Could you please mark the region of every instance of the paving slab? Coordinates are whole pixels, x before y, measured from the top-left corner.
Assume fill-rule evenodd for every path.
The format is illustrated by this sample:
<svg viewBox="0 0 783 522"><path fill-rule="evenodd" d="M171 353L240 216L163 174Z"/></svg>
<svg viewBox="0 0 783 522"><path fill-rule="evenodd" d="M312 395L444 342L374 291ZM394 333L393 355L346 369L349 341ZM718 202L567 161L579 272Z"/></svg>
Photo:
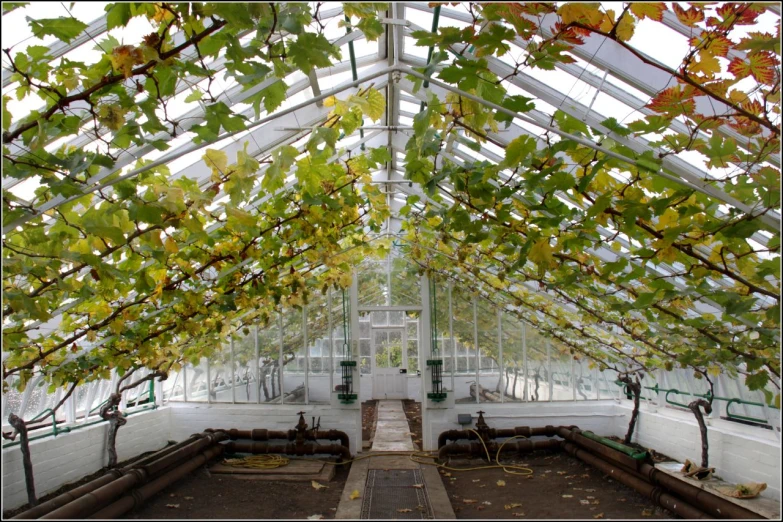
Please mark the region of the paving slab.
<svg viewBox="0 0 783 522"><path fill-rule="evenodd" d="M362 509L369 471L374 470L413 470L420 469L422 474L434 519L456 519L455 515L441 478L435 466L421 465L410 458L415 449L411 439L410 429L400 400L380 400L376 409L377 415L376 430L370 451L361 453L353 463L335 516L336 519L361 519ZM395 452L399 455L372 455L380 452ZM351 496L354 491L359 491L360 497L352 500Z"/></svg>
<svg viewBox="0 0 783 522"><path fill-rule="evenodd" d="M258 469L229 466L218 462L209 468L210 473L242 479L251 480L286 482L305 482L313 480L321 482L331 481L335 474L335 464L298 460L291 460L288 465L279 468L267 469Z"/></svg>

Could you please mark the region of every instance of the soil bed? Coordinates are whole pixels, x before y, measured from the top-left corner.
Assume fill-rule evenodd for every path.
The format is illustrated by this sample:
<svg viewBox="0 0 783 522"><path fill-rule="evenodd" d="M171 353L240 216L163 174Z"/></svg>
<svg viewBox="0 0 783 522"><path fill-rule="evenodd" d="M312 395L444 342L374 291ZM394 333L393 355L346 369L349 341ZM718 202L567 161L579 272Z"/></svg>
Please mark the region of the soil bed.
<svg viewBox="0 0 783 522"><path fill-rule="evenodd" d="M361 406L362 422L362 441L372 441L375 432L376 420L377 400L370 400L368 401L362 402Z"/></svg>
<svg viewBox="0 0 783 522"><path fill-rule="evenodd" d="M412 439L417 450L421 450L422 436L421 407L421 403L410 399L402 400L403 404L403 408L407 419L410 431L413 435Z"/></svg>
<svg viewBox="0 0 783 522"><path fill-rule="evenodd" d="M137 519L305 519L313 515L321 515L325 519L333 519L350 469L350 464L337 466L334 478L330 481L321 483L327 488L317 490L312 487L311 482L277 482L249 480L210 474L205 467L199 468L189 476L168 487L149 499L141 509L128 513L124 518Z"/></svg>
<svg viewBox="0 0 783 522"><path fill-rule="evenodd" d="M649 499L567 454L539 451L520 457L506 457L500 462L524 466L534 471L530 478L505 472L501 469L492 469L464 472L441 470L441 477L458 519L610 519L675 519L675 515L654 505ZM488 464L483 460L452 459L448 466L456 468L478 467ZM498 480L506 482L504 486L498 486Z"/></svg>

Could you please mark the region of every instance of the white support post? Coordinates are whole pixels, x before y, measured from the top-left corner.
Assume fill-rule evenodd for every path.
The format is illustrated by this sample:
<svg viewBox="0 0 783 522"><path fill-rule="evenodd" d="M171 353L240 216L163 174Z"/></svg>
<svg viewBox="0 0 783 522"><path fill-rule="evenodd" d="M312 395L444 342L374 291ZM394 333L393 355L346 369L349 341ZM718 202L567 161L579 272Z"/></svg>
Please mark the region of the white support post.
<svg viewBox="0 0 783 522"><path fill-rule="evenodd" d="M207 394L207 402L211 404L212 400L211 399L212 384L211 377L211 367L208 358L204 358L206 361L206 376L207 384L206 388Z"/></svg>
<svg viewBox="0 0 783 522"><path fill-rule="evenodd" d="M309 356L310 352L308 344L307 319L307 305L302 306L302 320L303 342L303 346L305 354L305 373L304 388L305 404L309 404Z"/></svg>
<svg viewBox="0 0 783 522"><path fill-rule="evenodd" d="M526 324L523 320L521 323L522 340L523 360L524 381L523 400L524 402L528 402L528 371L527 354L526 331Z"/></svg>
<svg viewBox="0 0 783 522"><path fill-rule="evenodd" d="M452 348L451 380L451 390L452 394L455 393L455 374L457 363L457 359L456 342L454 337L453 324L453 312L452 289L452 282L449 280L448 287L448 295L449 317L449 337L451 342Z"/></svg>
<svg viewBox="0 0 783 522"><path fill-rule="evenodd" d="M334 328L333 324L332 301L332 290L330 287L327 294L328 323L329 335L328 341L329 343L329 394L333 393L334 387L334 339L333 332Z"/></svg>
<svg viewBox="0 0 783 522"><path fill-rule="evenodd" d="M231 381L231 392L232 404L236 404L236 392L235 394L236 386L236 372L234 354L234 336L233 333L230 337L230 349Z"/></svg>
<svg viewBox="0 0 783 522"><path fill-rule="evenodd" d="M156 380L154 385L155 399L155 404L157 407L161 407L164 405L163 400L163 383L160 379ZM69 400L73 400L72 396Z"/></svg>
<svg viewBox="0 0 783 522"><path fill-rule="evenodd" d="M553 379L551 361L551 343L548 338L546 341L547 357L547 371L549 387L549 394L548 401L552 403L553 397Z"/></svg>
<svg viewBox="0 0 783 522"><path fill-rule="evenodd" d="M187 392L187 363L183 365L182 370L182 376L183 382L182 380L183 392L183 401L186 402L188 401Z"/></svg>
<svg viewBox="0 0 783 522"><path fill-rule="evenodd" d="M360 333L359 322L358 299L358 272L354 269L350 291L350 350L351 358L357 362L356 368L361 368L361 356L359 350L359 339ZM354 391L357 396L359 404L363 399L361 396L361 374L360 370L354 373L354 378L359 375L359 379L354 381Z"/></svg>
<svg viewBox="0 0 783 522"><path fill-rule="evenodd" d="M503 377L504 377L503 371L504 367L503 353L502 336L502 313L500 309L497 310L498 330L498 345L499 355L498 359L499 371L499 376L501 398L500 402L503 403L505 394L504 381Z"/></svg>
<svg viewBox="0 0 783 522"><path fill-rule="evenodd" d="M255 382L254 386L256 397L256 403L260 405L260 392L261 380L259 364L260 354L259 354L258 331L258 327L257 323L254 327L254 355L255 353L254 362L254 368Z"/></svg>
<svg viewBox="0 0 783 522"><path fill-rule="evenodd" d="M570 360L570 368L572 388L572 395L573 401L577 401L577 385L575 373L574 355L571 355Z"/></svg>
<svg viewBox="0 0 783 522"><path fill-rule="evenodd" d="M475 374L476 378L476 403L478 404L480 401L479 396L480 398L480 368L478 340L477 311L477 302L476 297L473 297L473 320L474 340L475 358L476 370Z"/></svg>
<svg viewBox="0 0 783 522"><path fill-rule="evenodd" d="M283 321L282 310L278 312L279 338L279 370L278 368L279 375L280 403L284 405L284 383L283 379L284 375L283 367L284 357L283 359L284 349L283 326Z"/></svg>
<svg viewBox="0 0 783 522"><path fill-rule="evenodd" d="M67 400L65 407L65 411L66 421L68 424L75 423L76 419L76 400L78 393L78 388Z"/></svg>
<svg viewBox="0 0 783 522"><path fill-rule="evenodd" d="M425 361L425 365L420 362L420 367L423 369L421 378L420 395L422 414L422 444L425 451L430 449L430 442L432 438L431 427L431 423L429 419L427 393L431 391L431 378L432 366L426 366L426 361L432 358L431 353L432 328L431 321L430 296L429 279L425 273L420 278L421 312L419 322L419 337L420 341L419 352L420 361Z"/></svg>

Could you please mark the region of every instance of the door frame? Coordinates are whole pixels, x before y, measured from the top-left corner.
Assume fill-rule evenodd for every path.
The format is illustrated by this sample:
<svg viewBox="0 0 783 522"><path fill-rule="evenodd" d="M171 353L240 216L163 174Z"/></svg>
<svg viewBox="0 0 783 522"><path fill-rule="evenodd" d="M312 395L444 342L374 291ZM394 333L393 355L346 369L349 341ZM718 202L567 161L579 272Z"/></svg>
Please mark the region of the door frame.
<svg viewBox="0 0 783 522"><path fill-rule="evenodd" d="M407 353L407 329L406 325L398 326L373 326L371 321L370 328L371 377L373 382L372 391L372 399L384 399L380 397L376 397L376 386L379 368L376 363L376 341L375 332L381 331L392 332L400 332L401 336L402 360L395 378L400 379L403 391L403 399L407 399L407 368L408 364ZM399 369L406 369L406 373L399 373Z"/></svg>

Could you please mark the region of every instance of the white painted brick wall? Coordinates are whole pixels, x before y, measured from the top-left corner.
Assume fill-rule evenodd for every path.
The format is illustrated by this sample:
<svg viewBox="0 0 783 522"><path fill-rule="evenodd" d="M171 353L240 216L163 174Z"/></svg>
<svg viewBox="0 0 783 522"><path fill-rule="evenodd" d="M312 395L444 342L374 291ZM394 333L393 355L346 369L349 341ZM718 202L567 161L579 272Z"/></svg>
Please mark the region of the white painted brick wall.
<svg viewBox="0 0 783 522"><path fill-rule="evenodd" d="M297 411L304 411L306 421L310 426L313 416L321 418L321 428L342 430L348 434L352 455L361 450L361 410L332 409L329 405L309 405L297 404L287 405L217 404L171 403L171 437L175 440L180 440L209 428L220 428L286 430L294 428L298 421Z"/></svg>
<svg viewBox="0 0 783 522"><path fill-rule="evenodd" d="M752 481L767 483L767 488L761 495L779 499L781 491L781 448L779 440L771 430L743 425L720 419L708 419L709 465L716 468L716 475L727 481L737 483ZM659 408L642 406L632 441L667 455L681 462L687 459L701 463L701 438L697 422L692 413L668 408ZM624 437L632 409L631 401L624 401L616 406L617 411L623 413L623 417L618 419L616 436Z"/></svg>
<svg viewBox="0 0 783 522"><path fill-rule="evenodd" d="M41 497L70 482L76 481L103 468L109 462L106 448L108 429L108 423L101 423L68 433L31 442L30 447L37 495ZM119 429L116 444L119 462L131 458L141 453L164 447L169 439L169 407L129 416L127 424ZM3 509L12 509L28 503L20 447L16 445L2 450Z"/></svg>

